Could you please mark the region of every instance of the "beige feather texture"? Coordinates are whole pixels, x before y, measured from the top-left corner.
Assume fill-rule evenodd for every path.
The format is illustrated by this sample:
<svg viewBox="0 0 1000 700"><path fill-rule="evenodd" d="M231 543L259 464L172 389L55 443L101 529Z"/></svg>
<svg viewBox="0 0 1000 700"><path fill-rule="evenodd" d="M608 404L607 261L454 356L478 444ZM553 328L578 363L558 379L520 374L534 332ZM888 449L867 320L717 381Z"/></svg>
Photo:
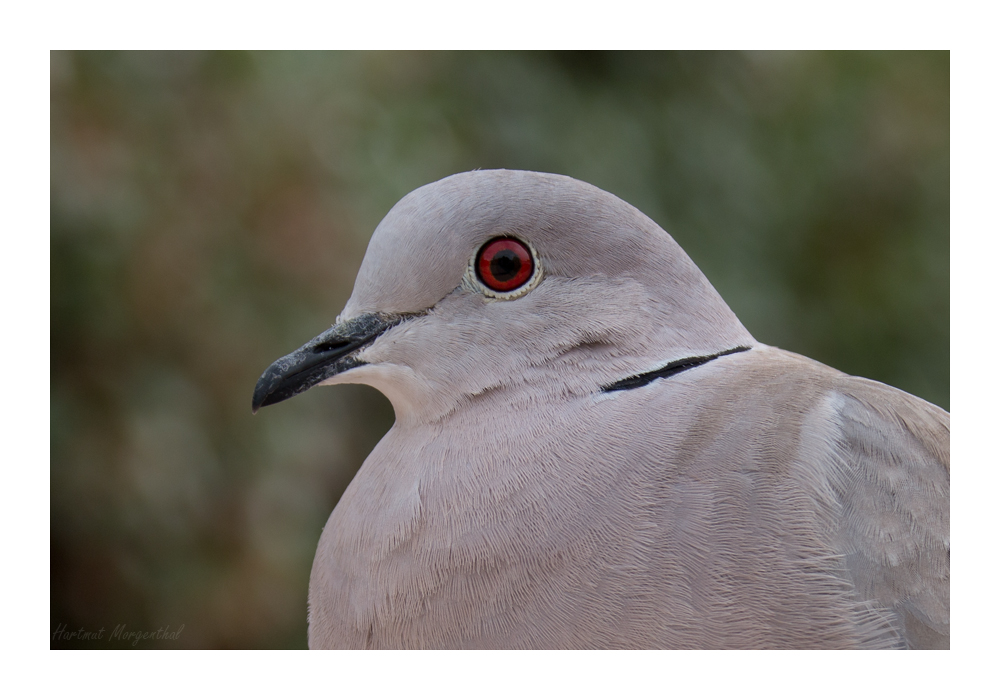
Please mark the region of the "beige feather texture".
<svg viewBox="0 0 1000 700"><path fill-rule="evenodd" d="M392 319L320 383L369 383L390 397L397 422L372 452L342 497L321 536L309 586L309 643L322 648L949 648L949 413L907 393L756 342L674 239L639 211L606 192L567 177L518 171L475 171L418 188L389 212L372 238L351 298L335 327L298 352L310 351L368 318ZM481 245L499 235L516 236L535 248L543 273L536 286L514 299L491 299L468 282L469 265ZM607 392L608 386L689 358L703 358L685 370L630 388ZM268 370L286 383L298 355L292 354ZM277 380L264 375L257 391L263 397Z"/></svg>

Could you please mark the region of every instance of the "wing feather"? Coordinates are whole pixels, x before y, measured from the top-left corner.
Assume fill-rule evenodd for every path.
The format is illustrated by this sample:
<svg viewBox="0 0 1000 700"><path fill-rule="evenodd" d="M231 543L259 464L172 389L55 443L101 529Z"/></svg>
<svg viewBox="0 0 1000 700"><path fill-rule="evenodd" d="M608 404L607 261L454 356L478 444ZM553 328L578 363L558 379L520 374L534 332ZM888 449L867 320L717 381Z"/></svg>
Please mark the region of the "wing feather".
<svg viewBox="0 0 1000 700"><path fill-rule="evenodd" d="M913 648L949 648L950 580L950 415L940 408L891 387L870 380L844 376L832 393L836 430L832 483L842 507L840 545L859 597L891 612L907 645Z"/></svg>

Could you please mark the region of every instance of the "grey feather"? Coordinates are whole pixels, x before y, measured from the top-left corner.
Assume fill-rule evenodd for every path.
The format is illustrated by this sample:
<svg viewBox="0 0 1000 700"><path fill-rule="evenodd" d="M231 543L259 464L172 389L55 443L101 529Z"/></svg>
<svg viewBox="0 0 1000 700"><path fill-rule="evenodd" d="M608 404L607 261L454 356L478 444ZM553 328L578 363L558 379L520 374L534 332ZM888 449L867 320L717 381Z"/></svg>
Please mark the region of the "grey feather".
<svg viewBox="0 0 1000 700"><path fill-rule="evenodd" d="M368 314L397 320L322 383L370 383L392 400L397 422L369 456L334 511L321 537L310 581L309 639L311 647L565 648L947 648L949 631L949 415L916 397L756 342L675 241L636 209L597 188L560 176L510 171L479 171L450 177L409 194L385 217L372 238L351 298L339 320L346 327ZM471 282L469 264L486 240L510 234L533 246L542 274L536 286L511 299L493 299ZM606 387L678 362L683 370L618 392ZM340 325L322 336L326 353Z"/></svg>

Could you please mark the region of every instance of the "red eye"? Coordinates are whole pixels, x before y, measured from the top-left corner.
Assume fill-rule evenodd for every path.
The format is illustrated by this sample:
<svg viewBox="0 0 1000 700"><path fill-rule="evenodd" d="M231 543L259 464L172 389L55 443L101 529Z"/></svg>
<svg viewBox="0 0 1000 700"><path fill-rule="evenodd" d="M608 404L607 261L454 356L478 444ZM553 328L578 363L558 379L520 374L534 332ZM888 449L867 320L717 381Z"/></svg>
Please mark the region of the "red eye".
<svg viewBox="0 0 1000 700"><path fill-rule="evenodd" d="M530 251L524 244L514 238L497 238L484 245L477 255L476 268L480 281L492 290L500 292L508 292L521 286L530 279L534 270L534 265Z"/></svg>

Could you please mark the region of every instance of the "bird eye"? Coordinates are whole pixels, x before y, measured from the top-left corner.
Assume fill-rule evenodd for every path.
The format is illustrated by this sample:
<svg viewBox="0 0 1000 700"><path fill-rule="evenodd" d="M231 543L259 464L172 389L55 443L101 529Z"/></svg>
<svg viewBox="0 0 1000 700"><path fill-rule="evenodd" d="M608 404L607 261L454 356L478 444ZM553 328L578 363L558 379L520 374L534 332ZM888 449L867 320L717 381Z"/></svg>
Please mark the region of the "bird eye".
<svg viewBox="0 0 1000 700"><path fill-rule="evenodd" d="M498 292L509 292L525 284L533 276L534 264L531 253L521 241L514 238L504 237L494 239L486 243L477 254L475 268L480 281L489 288Z"/></svg>

